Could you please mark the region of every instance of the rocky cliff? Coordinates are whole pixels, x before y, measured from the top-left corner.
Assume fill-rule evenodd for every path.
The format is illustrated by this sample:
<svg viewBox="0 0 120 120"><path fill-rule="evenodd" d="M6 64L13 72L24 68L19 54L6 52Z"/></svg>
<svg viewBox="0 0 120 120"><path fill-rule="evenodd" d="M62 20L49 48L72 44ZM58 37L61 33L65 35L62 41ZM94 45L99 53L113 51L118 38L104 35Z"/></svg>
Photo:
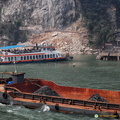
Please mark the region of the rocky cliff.
<svg viewBox="0 0 120 120"><path fill-rule="evenodd" d="M77 52L81 50L87 42L86 36L87 32L87 30L83 27L84 25L82 18L80 2L77 0L7 0L3 2L1 2L1 13L0 17L2 22L12 22L12 24L18 22L22 25L19 30L26 31L28 40L29 41L34 44L34 43L38 43L38 44L44 41L45 42L54 44L57 48L64 51L69 50L74 52L77 51ZM82 41L84 45L82 47ZM86 42L84 44L83 40L84 41ZM7 44L10 42L6 42Z"/></svg>
<svg viewBox="0 0 120 120"><path fill-rule="evenodd" d="M13 22L17 20L21 20L22 22L25 26L34 25L41 25L42 28L63 28L63 27L68 25L75 21L79 16L76 13L76 4L75 0L7 0L4 4L1 11L2 12L1 16L1 20L6 22L11 21Z"/></svg>
<svg viewBox="0 0 120 120"><path fill-rule="evenodd" d="M86 22L85 21L84 7L85 5L80 1L82 0L1 0L0 3L0 19L1 23L9 23L13 25L15 24L18 28L16 30L25 32L24 33L26 39L26 36L28 41L32 43L32 44L36 43L40 44L41 42L45 42L52 43L57 46L57 48L64 51L69 50L74 53L77 52L83 51L83 50L86 46L88 42L88 30L86 26L85 27ZM19 37L9 37L9 35L8 34L4 34L4 31L2 31L0 36L1 40L4 37L8 38L6 43L4 38L4 45L9 45L9 41L14 40L10 43L13 44L23 41L25 42L26 40L22 40L18 38L24 35L19 32ZM109 9L108 8L108 13L115 24L116 17L114 11L111 12L113 12L112 17ZM9 29L7 33L11 33ZM13 36L16 36L16 33L14 33ZM90 4L86 2L85 4Z"/></svg>

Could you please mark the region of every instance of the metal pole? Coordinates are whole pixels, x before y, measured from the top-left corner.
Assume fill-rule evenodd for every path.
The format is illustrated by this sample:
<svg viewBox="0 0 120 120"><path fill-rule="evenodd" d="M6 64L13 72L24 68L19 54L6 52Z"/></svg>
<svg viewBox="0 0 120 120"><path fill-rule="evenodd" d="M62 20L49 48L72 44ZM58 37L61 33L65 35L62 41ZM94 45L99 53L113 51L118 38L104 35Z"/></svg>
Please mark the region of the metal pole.
<svg viewBox="0 0 120 120"><path fill-rule="evenodd" d="M14 62L14 73L17 73L16 66L15 60Z"/></svg>

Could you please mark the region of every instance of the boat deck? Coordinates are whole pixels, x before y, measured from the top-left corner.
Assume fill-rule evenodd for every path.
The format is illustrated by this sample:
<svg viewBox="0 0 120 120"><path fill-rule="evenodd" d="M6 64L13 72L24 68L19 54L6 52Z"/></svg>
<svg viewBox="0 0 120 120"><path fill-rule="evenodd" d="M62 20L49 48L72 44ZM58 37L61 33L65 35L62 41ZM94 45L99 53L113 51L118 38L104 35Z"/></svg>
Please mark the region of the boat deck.
<svg viewBox="0 0 120 120"><path fill-rule="evenodd" d="M98 89L82 88L71 87L65 86L60 86L55 83L51 81L48 81L40 79L25 79L31 81L29 82L22 83L10 85L6 85L6 89L9 89L13 91L16 89L17 89L22 92L35 93L33 92L40 88L39 86L46 86L46 85L50 87L50 88L58 93L61 97L66 98L80 100L85 100L85 101L92 97L96 93L107 101L108 101L108 103L116 104L120 104L120 91L103 90Z"/></svg>

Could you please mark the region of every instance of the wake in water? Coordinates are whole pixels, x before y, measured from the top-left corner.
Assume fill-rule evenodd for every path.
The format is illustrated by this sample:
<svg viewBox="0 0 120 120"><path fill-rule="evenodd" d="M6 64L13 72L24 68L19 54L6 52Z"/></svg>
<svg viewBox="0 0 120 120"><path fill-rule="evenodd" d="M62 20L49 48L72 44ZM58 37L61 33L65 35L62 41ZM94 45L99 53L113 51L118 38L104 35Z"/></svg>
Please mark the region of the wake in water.
<svg viewBox="0 0 120 120"><path fill-rule="evenodd" d="M46 105L43 105L40 110L39 112L43 111L42 112L50 111L50 107Z"/></svg>
<svg viewBox="0 0 120 120"><path fill-rule="evenodd" d="M4 104L0 103L0 106L7 106Z"/></svg>
<svg viewBox="0 0 120 120"><path fill-rule="evenodd" d="M10 113L15 112L21 109L21 106L12 106L11 108L6 111Z"/></svg>

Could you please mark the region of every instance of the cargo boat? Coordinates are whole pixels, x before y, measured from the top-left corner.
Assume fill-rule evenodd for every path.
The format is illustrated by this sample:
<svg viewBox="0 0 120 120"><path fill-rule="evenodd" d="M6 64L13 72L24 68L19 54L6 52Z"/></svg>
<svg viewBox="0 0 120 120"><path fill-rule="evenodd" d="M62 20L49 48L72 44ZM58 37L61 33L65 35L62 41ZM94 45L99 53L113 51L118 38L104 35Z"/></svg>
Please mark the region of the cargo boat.
<svg viewBox="0 0 120 120"><path fill-rule="evenodd" d="M23 78L25 73L5 72L1 72L1 74L9 74L13 76L9 78L0 78L0 102L4 104L20 105L22 105L28 108L33 108L31 109L40 108L44 105L46 105L51 109L49 110L60 112L69 113L80 114L84 114L91 115L96 117L115 118L119 118L120 112L120 91L102 90L98 89L82 88L63 86L58 85L52 81L48 81L41 79L27 78Z"/></svg>
<svg viewBox="0 0 120 120"><path fill-rule="evenodd" d="M53 45L43 44L39 46L36 43L36 46L19 45L15 45L11 46L0 47L0 64L4 64L19 63L25 63L42 62L55 61L70 60L74 58L68 54L70 53L66 53L66 55L62 54L56 50L54 46Z"/></svg>

